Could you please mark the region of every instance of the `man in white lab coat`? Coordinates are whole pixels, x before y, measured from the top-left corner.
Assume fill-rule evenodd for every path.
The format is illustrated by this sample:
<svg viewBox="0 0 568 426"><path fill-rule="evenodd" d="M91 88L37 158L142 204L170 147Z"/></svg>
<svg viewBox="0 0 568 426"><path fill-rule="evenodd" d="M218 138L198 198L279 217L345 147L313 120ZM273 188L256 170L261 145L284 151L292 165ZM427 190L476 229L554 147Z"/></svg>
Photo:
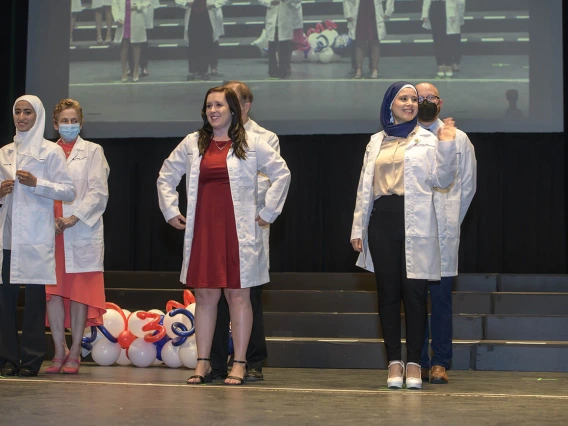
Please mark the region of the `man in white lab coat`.
<svg viewBox="0 0 568 426"><path fill-rule="evenodd" d="M421 359L421 365L425 380L429 371L429 381L434 384L443 384L448 382L447 370L450 366L452 355L452 293L453 277L458 274L458 255L460 236L460 226L470 205L476 190L476 161L474 148L467 135L459 129L456 132L456 146L458 161L458 170L453 184L446 190L434 188L433 195L437 222L441 261L441 281L429 282L431 302L431 327L433 356L430 360L428 345L429 330L427 322L423 349ZM416 86L419 97L418 124L435 134L443 122L438 118L443 102L436 87L429 83L421 83Z"/></svg>
<svg viewBox="0 0 568 426"><path fill-rule="evenodd" d="M262 365L268 356L264 329L262 299L263 285L251 288L250 295L253 314L253 323L247 353L247 372L246 377L248 381L263 380ZM229 311L226 299L222 296L218 305L216 326L211 353L211 361L215 379L225 378L227 374L228 342L229 334ZM276 134L260 126L248 116L254 98L249 86L239 81L231 81L225 84L235 91L239 99L244 127L247 132L261 135L266 142L279 153L280 151L279 140ZM271 185L267 176L259 173L257 203L258 211L263 210L265 193ZM261 249L260 260L269 263L269 225L262 229L263 244Z"/></svg>

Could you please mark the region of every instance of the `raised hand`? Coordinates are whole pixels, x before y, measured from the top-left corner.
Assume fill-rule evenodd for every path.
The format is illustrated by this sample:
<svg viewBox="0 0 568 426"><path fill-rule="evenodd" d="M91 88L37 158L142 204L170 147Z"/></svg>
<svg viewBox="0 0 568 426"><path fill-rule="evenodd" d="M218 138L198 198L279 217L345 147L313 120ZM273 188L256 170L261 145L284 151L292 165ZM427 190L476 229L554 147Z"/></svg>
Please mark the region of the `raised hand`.
<svg viewBox="0 0 568 426"><path fill-rule="evenodd" d="M438 128L437 136L440 141L450 141L455 140L456 132L455 121L451 118L447 118L443 120L444 125Z"/></svg>

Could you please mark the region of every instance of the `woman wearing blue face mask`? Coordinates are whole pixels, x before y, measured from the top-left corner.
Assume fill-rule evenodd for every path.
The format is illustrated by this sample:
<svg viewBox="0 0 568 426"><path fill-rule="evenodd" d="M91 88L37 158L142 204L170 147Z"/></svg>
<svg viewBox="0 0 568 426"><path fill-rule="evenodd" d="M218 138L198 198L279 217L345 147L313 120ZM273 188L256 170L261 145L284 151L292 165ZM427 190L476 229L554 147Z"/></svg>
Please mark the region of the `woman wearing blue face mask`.
<svg viewBox="0 0 568 426"><path fill-rule="evenodd" d="M83 122L82 108L76 100L64 99L57 104L53 113L54 126L61 136L57 143L63 150L67 159L67 164L77 192L75 201L67 203L56 202L54 207L55 213L55 252L57 285L46 289L48 326L50 326L55 348L55 353L51 366L46 369L45 373L54 373L77 374L79 369L82 338L85 326L103 325L102 317L105 312L105 301L103 269L104 246L102 217L108 200L108 184L109 167L101 147L97 144L83 140L79 135ZM67 326L72 328L72 346L68 350L64 333Z"/></svg>

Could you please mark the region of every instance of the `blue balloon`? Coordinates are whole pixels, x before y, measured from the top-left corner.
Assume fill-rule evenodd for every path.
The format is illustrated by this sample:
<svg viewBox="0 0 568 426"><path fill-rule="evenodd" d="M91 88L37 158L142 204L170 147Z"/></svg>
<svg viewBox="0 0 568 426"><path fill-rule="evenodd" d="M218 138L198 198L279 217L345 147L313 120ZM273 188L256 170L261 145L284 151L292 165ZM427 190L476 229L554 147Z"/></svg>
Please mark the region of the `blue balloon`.
<svg viewBox="0 0 568 426"><path fill-rule="evenodd" d="M117 343L118 342L117 338L116 338L108 331L104 325L100 325L96 327L101 331L101 332L109 341L113 343Z"/></svg>
<svg viewBox="0 0 568 426"><path fill-rule="evenodd" d="M162 339L156 342L154 342L154 346L155 345L157 350L157 354L156 358L160 361L163 361L161 357L161 353L164 346L170 340L169 336L165 335Z"/></svg>
<svg viewBox="0 0 568 426"><path fill-rule="evenodd" d="M333 43L331 47L335 54L345 57L350 55L351 50L353 47L353 41L347 34L342 34L337 36Z"/></svg>
<svg viewBox="0 0 568 426"><path fill-rule="evenodd" d="M97 334L97 327L93 326L91 326L91 336L89 337L86 336L82 338L82 342L81 347L89 351L92 351L92 343L96 340Z"/></svg>

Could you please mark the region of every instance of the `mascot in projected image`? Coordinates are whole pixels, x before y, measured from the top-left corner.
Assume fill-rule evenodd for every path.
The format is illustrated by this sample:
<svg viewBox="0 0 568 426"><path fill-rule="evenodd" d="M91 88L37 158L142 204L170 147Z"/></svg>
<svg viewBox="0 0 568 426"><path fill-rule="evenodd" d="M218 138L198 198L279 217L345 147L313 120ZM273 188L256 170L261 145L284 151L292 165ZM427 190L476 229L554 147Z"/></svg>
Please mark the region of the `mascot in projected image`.
<svg viewBox="0 0 568 426"><path fill-rule="evenodd" d="M116 363L120 365L134 365L141 368L163 363L171 368L178 368L182 366L193 369L197 364L197 353L194 324L195 312L195 296L188 290L184 290L184 304L171 300L166 305L166 314L156 308L149 311L137 311L132 313L112 303L106 303L107 311L103 317L104 326L86 328L83 340L83 358L90 353L95 363L102 366L108 366ZM228 345L232 347L231 337Z"/></svg>
<svg viewBox="0 0 568 426"><path fill-rule="evenodd" d="M328 63L340 60L343 56L349 56L352 45L352 40L345 34L339 34L337 30L338 26L332 21L328 20L323 23L318 23L315 28L309 28L307 35L307 45L298 47L292 54L292 60L295 62L301 62L306 59L313 63Z"/></svg>
<svg viewBox="0 0 568 426"><path fill-rule="evenodd" d="M338 26L332 21L328 20L323 23L318 23L315 28L310 28L305 35L301 29L294 30L294 36L293 41L295 48L292 52L291 61L297 63L307 60L313 63L328 63L339 60L340 58L349 56L350 52L353 47L353 41L349 38L347 34L339 34L337 30ZM251 43L260 49L262 58L266 56L268 51L268 42L264 28L259 38Z"/></svg>

